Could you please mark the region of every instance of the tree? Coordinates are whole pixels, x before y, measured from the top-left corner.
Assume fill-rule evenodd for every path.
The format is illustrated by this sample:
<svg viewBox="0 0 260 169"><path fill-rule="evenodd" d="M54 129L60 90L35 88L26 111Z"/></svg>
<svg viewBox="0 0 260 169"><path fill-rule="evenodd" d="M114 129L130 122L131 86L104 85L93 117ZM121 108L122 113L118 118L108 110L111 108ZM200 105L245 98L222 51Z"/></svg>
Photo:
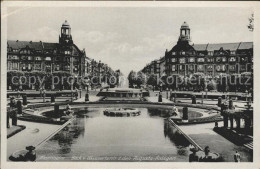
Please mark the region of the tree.
<svg viewBox="0 0 260 169"><path fill-rule="evenodd" d="M157 76L155 74L151 74L148 79L147 82L148 85L157 86Z"/></svg>
<svg viewBox="0 0 260 169"><path fill-rule="evenodd" d="M20 85L21 85L20 80L19 81L20 77L24 76L24 72L20 71L8 71L7 74L7 88L10 86L12 90L18 90Z"/></svg>
<svg viewBox="0 0 260 169"><path fill-rule="evenodd" d="M253 12L249 18L249 22L248 27L249 31L252 31L253 33L254 27L254 14Z"/></svg>

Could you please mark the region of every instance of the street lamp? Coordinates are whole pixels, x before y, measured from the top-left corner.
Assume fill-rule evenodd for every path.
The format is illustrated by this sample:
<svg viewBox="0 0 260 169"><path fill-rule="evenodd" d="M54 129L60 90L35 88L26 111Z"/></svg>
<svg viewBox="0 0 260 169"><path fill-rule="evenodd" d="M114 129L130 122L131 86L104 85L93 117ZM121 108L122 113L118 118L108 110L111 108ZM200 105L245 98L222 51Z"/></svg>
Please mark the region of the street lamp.
<svg viewBox="0 0 260 169"><path fill-rule="evenodd" d="M168 98L168 88L166 88L167 100Z"/></svg>

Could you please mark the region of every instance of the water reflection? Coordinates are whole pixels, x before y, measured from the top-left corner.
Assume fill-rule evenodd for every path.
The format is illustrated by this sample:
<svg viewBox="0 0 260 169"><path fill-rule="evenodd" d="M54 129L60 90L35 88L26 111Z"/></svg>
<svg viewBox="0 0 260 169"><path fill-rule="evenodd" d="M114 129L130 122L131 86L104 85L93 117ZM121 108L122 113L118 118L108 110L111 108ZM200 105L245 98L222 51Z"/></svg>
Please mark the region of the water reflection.
<svg viewBox="0 0 260 169"><path fill-rule="evenodd" d="M38 151L38 157L52 155L66 157L68 158L59 161L70 161L72 157L81 157L78 161L91 161L88 157L99 157L100 161L106 161L102 157L118 157L112 160L115 161L120 161L119 158L123 157L127 157L125 161L136 161L137 157L142 157L142 159L154 159L151 161L156 161L156 159L163 161L162 158L158 158L158 156L167 157L175 157L169 161L187 161L188 155L187 147L189 144L180 133L178 133L174 127L170 125L168 121L162 118L169 110L163 109L160 110L156 109L150 109L142 108L140 116L130 117L112 117L104 116L103 113L104 108L85 108L83 109L79 109L75 112L77 117L73 122L58 133L42 147ZM38 161L45 161L41 158L38 158Z"/></svg>

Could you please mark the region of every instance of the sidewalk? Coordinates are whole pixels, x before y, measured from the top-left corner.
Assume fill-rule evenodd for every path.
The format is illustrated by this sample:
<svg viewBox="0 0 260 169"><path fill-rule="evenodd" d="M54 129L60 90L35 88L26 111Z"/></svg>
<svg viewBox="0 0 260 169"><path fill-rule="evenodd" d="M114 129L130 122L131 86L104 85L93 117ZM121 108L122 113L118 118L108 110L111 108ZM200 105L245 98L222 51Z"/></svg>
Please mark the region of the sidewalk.
<svg viewBox="0 0 260 169"><path fill-rule="evenodd" d="M11 154L17 151L25 149L25 147L30 145L34 145L45 139L48 136L58 129L61 126L59 125L55 125L40 123L31 122L23 121L18 120L18 124L26 126L26 128L22 131L9 138L7 141L7 161Z"/></svg>
<svg viewBox="0 0 260 169"><path fill-rule="evenodd" d="M20 132L26 128L24 125L18 125L16 126L10 126L10 128L7 128L7 138L9 138Z"/></svg>
<svg viewBox="0 0 260 169"><path fill-rule="evenodd" d="M203 148L207 146L209 146L211 152L215 152L221 154L224 159L224 161L230 161L230 162L234 161L234 154L236 150L240 153L242 162L251 162L253 161L252 157L246 148L241 146L237 146L220 135L213 131L214 123L205 123L207 124L202 124L183 126L179 126L179 127L182 131L188 135L197 143ZM223 122L219 122L219 126L223 126Z"/></svg>

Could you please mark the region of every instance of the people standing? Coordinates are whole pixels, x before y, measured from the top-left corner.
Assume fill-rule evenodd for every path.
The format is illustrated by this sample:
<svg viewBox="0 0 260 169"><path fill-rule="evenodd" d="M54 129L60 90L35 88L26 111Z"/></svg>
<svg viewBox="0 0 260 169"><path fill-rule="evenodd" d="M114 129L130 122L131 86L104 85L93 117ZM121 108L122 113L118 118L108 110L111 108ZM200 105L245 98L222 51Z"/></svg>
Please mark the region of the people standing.
<svg viewBox="0 0 260 169"><path fill-rule="evenodd" d="M241 160L240 154L239 154L237 150L235 154L234 153L234 158L235 162L240 162Z"/></svg>

